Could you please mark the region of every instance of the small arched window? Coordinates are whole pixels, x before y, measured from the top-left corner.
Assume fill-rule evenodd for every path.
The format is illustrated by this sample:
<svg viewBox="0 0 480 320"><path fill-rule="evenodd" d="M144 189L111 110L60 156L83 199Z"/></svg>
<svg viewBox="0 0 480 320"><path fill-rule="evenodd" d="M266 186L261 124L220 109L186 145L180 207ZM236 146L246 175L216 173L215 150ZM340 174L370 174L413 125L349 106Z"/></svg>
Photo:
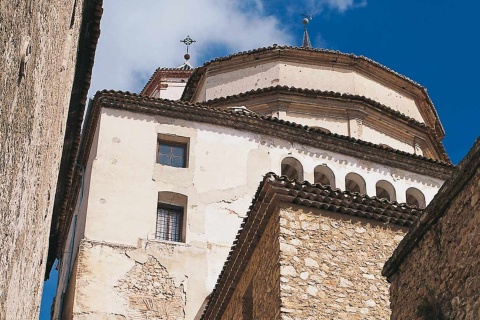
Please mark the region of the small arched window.
<svg viewBox="0 0 480 320"><path fill-rule="evenodd" d="M424 194L419 190L415 188L411 187L406 190L406 201L408 205L415 206L422 209L426 207L426 203Z"/></svg>
<svg viewBox="0 0 480 320"><path fill-rule="evenodd" d="M355 173L348 173L345 178L345 184L346 190L353 192L357 192L362 194L366 194L366 187L365 180L359 175Z"/></svg>
<svg viewBox="0 0 480 320"><path fill-rule="evenodd" d="M285 175L286 176L290 179L294 179L296 180L303 181L303 167L300 162L296 159L292 157L288 157L284 159L283 160L281 164L281 175Z"/></svg>
<svg viewBox="0 0 480 320"><path fill-rule="evenodd" d="M185 229L186 223L185 223L187 203L187 196L178 193L170 192L159 192L158 196L157 213L155 239L179 242L185 242Z"/></svg>
<svg viewBox="0 0 480 320"><path fill-rule="evenodd" d="M319 183L323 185L328 185L332 187L333 188L335 188L335 176L333 172L328 166L324 165L320 165L314 168L314 183Z"/></svg>
<svg viewBox="0 0 480 320"><path fill-rule="evenodd" d="M395 201L396 199L396 194L395 189L391 183L387 181L383 180L381 180L377 182L376 187L376 197L386 199L390 201Z"/></svg>

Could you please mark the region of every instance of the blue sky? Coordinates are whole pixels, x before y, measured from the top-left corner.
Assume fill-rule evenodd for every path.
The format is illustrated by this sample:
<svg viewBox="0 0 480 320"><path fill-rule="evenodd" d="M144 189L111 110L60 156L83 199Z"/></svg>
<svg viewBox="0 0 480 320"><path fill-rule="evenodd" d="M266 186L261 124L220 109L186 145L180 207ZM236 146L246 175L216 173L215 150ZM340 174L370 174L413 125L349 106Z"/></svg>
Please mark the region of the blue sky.
<svg viewBox="0 0 480 320"><path fill-rule="evenodd" d="M300 14L306 10L314 15L309 27L309 32L313 47L331 49L368 57L408 77L426 87L439 115L446 132L443 142L453 163L458 164L480 134L480 103L476 96L480 82L479 36L480 28L480 5L479 1L415 0L394 1L314 0L291 1L245 0L216 1L210 0L158 0L135 3L124 0L105 0L104 5L104 16L102 20L102 31L97 52L90 94L102 89L115 89L139 92L157 67L176 67L183 63L184 46L178 41L188 34L197 41L190 49L192 65L197 66L216 57L273 44L300 45L303 31ZM54 280L46 284L40 319L49 319L50 302L54 294Z"/></svg>

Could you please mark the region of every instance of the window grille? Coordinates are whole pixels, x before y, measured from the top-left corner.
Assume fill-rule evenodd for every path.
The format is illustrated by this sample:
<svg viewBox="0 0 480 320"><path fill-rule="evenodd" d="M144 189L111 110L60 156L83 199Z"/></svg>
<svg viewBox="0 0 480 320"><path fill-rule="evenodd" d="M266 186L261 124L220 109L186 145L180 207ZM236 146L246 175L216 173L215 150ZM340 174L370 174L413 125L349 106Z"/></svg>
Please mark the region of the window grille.
<svg viewBox="0 0 480 320"><path fill-rule="evenodd" d="M180 242L182 241L182 234L183 212L183 207L177 207L164 204L159 204L157 210L157 218L156 237L157 239Z"/></svg>
<svg viewBox="0 0 480 320"><path fill-rule="evenodd" d="M182 168L186 168L186 145L182 144L177 144L169 142L159 141L158 152L158 156L157 160L159 164L175 167Z"/></svg>

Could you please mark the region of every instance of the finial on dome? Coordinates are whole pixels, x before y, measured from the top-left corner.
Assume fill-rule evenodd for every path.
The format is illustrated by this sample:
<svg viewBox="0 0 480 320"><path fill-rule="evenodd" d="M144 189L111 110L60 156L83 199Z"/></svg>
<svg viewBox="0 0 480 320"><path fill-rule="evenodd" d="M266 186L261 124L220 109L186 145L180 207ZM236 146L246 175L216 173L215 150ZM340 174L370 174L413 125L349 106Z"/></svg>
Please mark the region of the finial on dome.
<svg viewBox="0 0 480 320"><path fill-rule="evenodd" d="M187 37L184 39L179 41L182 42L186 45L187 49L187 53L185 54L188 54L189 48L189 46L195 42L197 41L195 40L193 40L188 34Z"/></svg>
<svg viewBox="0 0 480 320"><path fill-rule="evenodd" d="M310 20L312 20L313 17L311 15L307 15L306 12L303 14L300 15L303 16L302 22L304 26L304 32L303 36L302 47L307 48L312 48L312 47L308 33L307 28L307 26Z"/></svg>
<svg viewBox="0 0 480 320"><path fill-rule="evenodd" d="M187 37L184 39L179 41L186 45L186 52L184 55L185 63L181 66L178 68L186 69L190 69L192 68L189 63L190 56L189 51L189 46L197 41L195 40L193 40L188 34Z"/></svg>

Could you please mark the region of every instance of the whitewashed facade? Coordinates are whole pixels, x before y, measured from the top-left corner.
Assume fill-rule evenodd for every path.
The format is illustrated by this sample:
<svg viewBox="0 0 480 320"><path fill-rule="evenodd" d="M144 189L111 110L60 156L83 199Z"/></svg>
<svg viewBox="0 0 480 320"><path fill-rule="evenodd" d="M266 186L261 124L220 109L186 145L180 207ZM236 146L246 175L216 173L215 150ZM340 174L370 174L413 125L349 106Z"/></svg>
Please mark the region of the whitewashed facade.
<svg viewBox="0 0 480 320"><path fill-rule="evenodd" d="M341 61L352 57L339 55L339 66L325 64L339 54L325 51L305 50L273 47L262 51L243 53L207 64L193 73L181 98L192 103L200 102L213 107L156 99L118 92L98 93L86 122L78 163L83 166L65 216L69 226L64 228L59 254L61 258L60 279L54 312L75 319L165 319L166 314L175 319L196 319L205 300L213 288L239 228L263 175L268 172L282 173L301 180L326 183L342 190L349 190L423 207L431 201L450 171L439 136L443 131L427 96L418 85L366 59L350 66ZM183 209L179 242L159 239L158 210L162 203ZM185 148L184 166L176 167L159 163L159 149L164 143ZM153 265L165 275L160 281L139 276L137 269ZM306 127L292 125L279 119L321 128L316 131ZM165 286L169 287L167 294L158 291ZM296 90L282 89L284 85Z"/></svg>

